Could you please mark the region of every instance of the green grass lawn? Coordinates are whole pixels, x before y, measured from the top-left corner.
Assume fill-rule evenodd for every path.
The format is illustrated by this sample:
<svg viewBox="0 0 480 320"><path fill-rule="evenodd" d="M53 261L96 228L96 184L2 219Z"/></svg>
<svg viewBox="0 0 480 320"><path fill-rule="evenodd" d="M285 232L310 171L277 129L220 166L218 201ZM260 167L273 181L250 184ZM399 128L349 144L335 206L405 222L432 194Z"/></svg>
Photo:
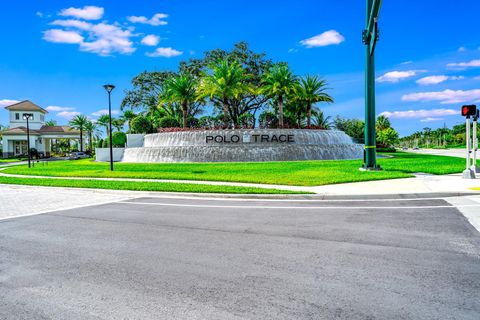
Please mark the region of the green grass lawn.
<svg viewBox="0 0 480 320"><path fill-rule="evenodd" d="M6 163L10 163L23 161L25 160L16 159L9 158L5 159L0 159L0 164Z"/></svg>
<svg viewBox="0 0 480 320"><path fill-rule="evenodd" d="M141 164L115 163L115 171L110 172L108 163L98 163L86 160L52 162L47 165L38 165L30 169L23 165L9 168L1 172L15 174L52 176L63 177L99 177L161 179L219 181L308 186L375 180L411 177L412 173L421 172L433 174L445 174L462 172L465 161L459 158L398 152L391 154L394 158L384 158L377 160L384 170L380 172L363 172L358 170L363 161L355 160L310 161L282 162L238 163L177 163Z"/></svg>
<svg viewBox="0 0 480 320"><path fill-rule="evenodd" d="M82 180L56 179L23 178L9 177L4 177L0 176L0 184L31 185L39 186L58 187L92 188L99 189L122 190L145 191L170 192L203 193L245 194L309 194L309 192L301 192L282 190L261 188L213 185L180 183L141 182L121 181Z"/></svg>

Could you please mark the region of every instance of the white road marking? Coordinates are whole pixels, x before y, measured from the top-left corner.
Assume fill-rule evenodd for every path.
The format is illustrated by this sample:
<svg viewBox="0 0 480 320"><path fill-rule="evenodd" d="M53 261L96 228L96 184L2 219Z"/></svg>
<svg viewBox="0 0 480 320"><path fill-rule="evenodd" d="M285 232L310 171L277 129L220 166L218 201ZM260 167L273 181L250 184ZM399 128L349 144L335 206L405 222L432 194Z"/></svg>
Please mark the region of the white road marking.
<svg viewBox="0 0 480 320"><path fill-rule="evenodd" d="M160 206L183 207L218 208L234 208L257 209L285 209L289 210L294 209L307 209L311 210L313 209L317 210L326 209L401 209L424 209L445 208L468 207L480 207L480 204L466 205L457 206L449 205L425 206L401 206L397 207L383 206L319 206L306 207L300 206L251 206L247 205L243 206L239 205L210 205L188 204L157 203L142 202L130 201L122 201L118 204L130 204L143 205Z"/></svg>

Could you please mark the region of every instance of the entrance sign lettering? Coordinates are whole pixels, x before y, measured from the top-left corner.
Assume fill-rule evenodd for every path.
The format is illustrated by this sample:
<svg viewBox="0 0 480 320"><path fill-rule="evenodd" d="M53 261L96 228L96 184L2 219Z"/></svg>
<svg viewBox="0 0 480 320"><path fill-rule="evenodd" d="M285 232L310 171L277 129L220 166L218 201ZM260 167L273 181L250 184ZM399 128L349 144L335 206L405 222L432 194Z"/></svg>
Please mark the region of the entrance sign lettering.
<svg viewBox="0 0 480 320"><path fill-rule="evenodd" d="M212 143L295 143L294 134L278 134L280 135L272 134L254 134L248 135L244 134L242 138L240 135L232 134L234 135L206 135L205 141L207 144Z"/></svg>

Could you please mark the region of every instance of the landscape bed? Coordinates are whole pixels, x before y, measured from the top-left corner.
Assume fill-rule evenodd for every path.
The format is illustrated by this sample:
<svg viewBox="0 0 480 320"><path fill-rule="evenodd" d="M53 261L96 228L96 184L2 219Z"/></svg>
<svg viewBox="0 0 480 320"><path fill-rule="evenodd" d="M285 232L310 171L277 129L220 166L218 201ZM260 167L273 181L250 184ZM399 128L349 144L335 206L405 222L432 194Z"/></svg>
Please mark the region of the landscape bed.
<svg viewBox="0 0 480 320"><path fill-rule="evenodd" d="M109 163L99 163L89 160L63 161L53 162L46 165L38 165L30 169L25 165L8 168L0 172L11 174L62 177L90 177L160 179L237 182L286 185L309 186L354 182L412 177L414 173L441 174L449 174L461 172L464 168L464 160L459 158L398 152L390 154L383 154L388 157L378 159L378 163L385 169L379 172L364 172L359 170L362 160L295 161L289 162L222 163L165 163L147 164L115 163L115 171L109 171Z"/></svg>

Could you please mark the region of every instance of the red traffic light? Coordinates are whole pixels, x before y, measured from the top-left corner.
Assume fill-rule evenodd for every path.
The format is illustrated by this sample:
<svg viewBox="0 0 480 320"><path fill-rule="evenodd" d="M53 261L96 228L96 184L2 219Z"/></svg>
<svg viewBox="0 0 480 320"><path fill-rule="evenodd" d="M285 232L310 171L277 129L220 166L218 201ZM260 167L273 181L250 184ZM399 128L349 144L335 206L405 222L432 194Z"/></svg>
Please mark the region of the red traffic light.
<svg viewBox="0 0 480 320"><path fill-rule="evenodd" d="M461 112L462 116L468 117L471 116L476 116L477 114L477 109L476 105L464 105L463 107L462 105Z"/></svg>

